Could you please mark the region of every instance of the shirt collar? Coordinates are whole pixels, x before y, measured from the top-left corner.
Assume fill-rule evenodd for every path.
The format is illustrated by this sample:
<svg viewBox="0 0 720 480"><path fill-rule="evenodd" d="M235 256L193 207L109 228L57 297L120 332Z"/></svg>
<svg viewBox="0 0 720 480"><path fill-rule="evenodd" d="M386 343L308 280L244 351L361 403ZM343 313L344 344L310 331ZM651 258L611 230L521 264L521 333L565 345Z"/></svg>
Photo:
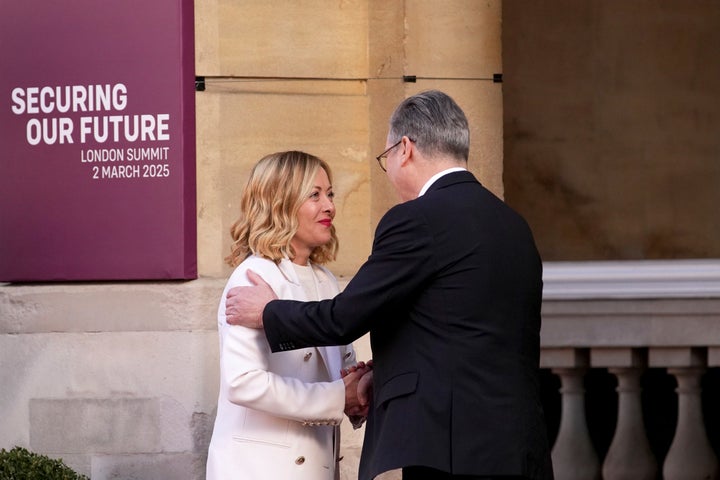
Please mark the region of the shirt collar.
<svg viewBox="0 0 720 480"><path fill-rule="evenodd" d="M439 172L431 177L425 184L419 192L418 197L424 195L432 184L436 182L438 179L447 174L459 171L466 171L466 169L461 167L453 167Z"/></svg>

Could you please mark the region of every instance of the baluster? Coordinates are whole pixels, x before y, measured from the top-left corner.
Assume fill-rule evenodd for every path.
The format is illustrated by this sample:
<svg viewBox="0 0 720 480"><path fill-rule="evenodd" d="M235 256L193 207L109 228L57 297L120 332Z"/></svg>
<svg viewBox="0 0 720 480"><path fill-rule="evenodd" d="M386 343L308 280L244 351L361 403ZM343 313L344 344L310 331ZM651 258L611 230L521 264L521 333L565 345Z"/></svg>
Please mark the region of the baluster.
<svg viewBox="0 0 720 480"><path fill-rule="evenodd" d="M643 369L635 368L611 368L607 370L618 378L618 416L616 429L609 449L603 464L602 471L604 480L653 480L657 478L658 468L657 463L650 448L644 425L641 400L640 377Z"/></svg>
<svg viewBox="0 0 720 480"><path fill-rule="evenodd" d="M562 408L560 425L558 435L552 450L552 460L556 480L600 480L600 469L597 455L591 442L586 422L583 381L585 368L557 368L552 370L561 380Z"/></svg>
<svg viewBox="0 0 720 480"><path fill-rule="evenodd" d="M663 468L663 476L665 480L715 480L719 477L718 461L709 443L704 424L702 408L700 379L706 369L695 367L693 368L669 368L668 373L675 376L678 384L676 391L678 395L678 421L674 438L665 460Z"/></svg>

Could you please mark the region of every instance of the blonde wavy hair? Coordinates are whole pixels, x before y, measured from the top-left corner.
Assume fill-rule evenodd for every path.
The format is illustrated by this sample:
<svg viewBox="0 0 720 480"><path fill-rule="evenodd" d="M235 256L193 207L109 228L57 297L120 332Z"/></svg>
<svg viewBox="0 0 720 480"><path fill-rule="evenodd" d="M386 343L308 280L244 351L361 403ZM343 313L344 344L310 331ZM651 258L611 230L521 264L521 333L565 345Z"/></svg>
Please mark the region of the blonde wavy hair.
<svg viewBox="0 0 720 480"><path fill-rule="evenodd" d="M283 257L294 258L295 253L290 243L298 228L298 211L303 202L310 197L318 170L324 169L332 185L332 174L326 162L308 153L296 151L274 153L263 157L253 168L241 197L240 208L240 216L230 229L232 239L231 252L224 260L232 266L236 266L253 253L279 263ZM334 224L331 228L331 239L327 244L314 248L309 260L320 265L335 259L339 247Z"/></svg>

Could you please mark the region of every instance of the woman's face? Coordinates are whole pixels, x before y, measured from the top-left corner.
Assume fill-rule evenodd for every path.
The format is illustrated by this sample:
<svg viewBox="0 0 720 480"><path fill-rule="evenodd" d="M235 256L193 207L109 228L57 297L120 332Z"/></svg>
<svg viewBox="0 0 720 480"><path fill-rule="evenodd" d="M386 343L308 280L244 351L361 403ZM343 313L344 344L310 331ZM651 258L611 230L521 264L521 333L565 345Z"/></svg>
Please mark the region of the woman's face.
<svg viewBox="0 0 720 480"><path fill-rule="evenodd" d="M306 265L309 257L314 248L328 243L331 239L331 231L332 221L335 215L334 194L327 174L324 169L320 169L317 174L311 194L302 204L298 212L298 228L291 242L295 253L294 264Z"/></svg>

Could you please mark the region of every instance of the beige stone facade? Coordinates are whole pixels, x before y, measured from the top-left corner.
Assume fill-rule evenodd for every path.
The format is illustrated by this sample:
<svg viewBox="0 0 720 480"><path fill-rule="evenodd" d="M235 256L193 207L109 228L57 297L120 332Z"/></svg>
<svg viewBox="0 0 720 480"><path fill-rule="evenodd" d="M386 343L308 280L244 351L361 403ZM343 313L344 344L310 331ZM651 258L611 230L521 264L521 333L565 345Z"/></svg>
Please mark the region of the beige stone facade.
<svg viewBox="0 0 720 480"><path fill-rule="evenodd" d="M681 1L626 0L538 1L507 0L503 2L504 130L505 198L510 205L522 212L530 224L545 261L720 258L720 222L718 216L720 173L720 63L716 48L720 43L720 4L712 0Z"/></svg>
<svg viewBox="0 0 720 480"><path fill-rule="evenodd" d="M239 193L252 165L265 154L286 149L302 149L326 159L333 169L338 211L336 222L341 243L340 257L332 269L339 275L351 276L369 252L374 225L387 208L397 201L374 157L384 149L388 117L400 100L423 89L439 88L451 94L467 112L471 125L471 169L494 191L502 196L502 84L492 82L493 74L501 72L500 23L500 2L460 1L448 10L441 2L415 0L411 2L354 0L337 2L235 2L209 1L196 4L196 73L206 77L206 90L197 94L199 268L202 275L225 277L229 271L222 263L222 253L229 250L228 231L236 215ZM416 75L417 83L403 82L403 75Z"/></svg>
<svg viewBox="0 0 720 480"><path fill-rule="evenodd" d="M205 78L205 90L197 93L197 207L199 280L187 282L139 282L87 284L0 285L0 448L18 445L59 458L96 480L113 478L172 479L202 479L216 401L218 382L216 304L230 270L222 261L229 248L229 229L237 213L239 195L251 166L264 154L287 149L302 149L326 159L333 169L338 211L336 222L341 244L340 258L329 267L346 283L369 253L374 227L383 212L398 200L373 157L384 149L388 117L395 105L408 95L433 87L447 91L465 109L471 124L471 168L488 187L502 196L502 84L492 82L493 74L501 73L501 1L461 0L448 2L433 0L246 1L204 0L195 4L196 74ZM342 479L354 479L363 435L345 426ZM356 343L361 359L371 356L365 337ZM416 76L416 82L403 82L403 75Z"/></svg>

